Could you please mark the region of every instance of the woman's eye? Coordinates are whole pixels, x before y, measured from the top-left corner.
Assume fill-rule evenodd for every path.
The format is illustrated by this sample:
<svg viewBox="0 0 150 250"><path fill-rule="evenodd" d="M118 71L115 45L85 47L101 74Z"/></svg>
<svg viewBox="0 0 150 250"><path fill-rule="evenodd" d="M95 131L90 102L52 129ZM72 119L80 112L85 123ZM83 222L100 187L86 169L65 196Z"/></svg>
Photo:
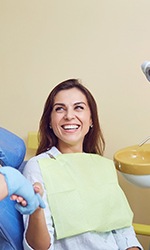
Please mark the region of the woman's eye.
<svg viewBox="0 0 150 250"><path fill-rule="evenodd" d="M61 112L65 109L62 107L58 107L54 110L57 112Z"/></svg>
<svg viewBox="0 0 150 250"><path fill-rule="evenodd" d="M79 105L74 107L76 108L74 109L79 110L83 110L85 108L83 106Z"/></svg>

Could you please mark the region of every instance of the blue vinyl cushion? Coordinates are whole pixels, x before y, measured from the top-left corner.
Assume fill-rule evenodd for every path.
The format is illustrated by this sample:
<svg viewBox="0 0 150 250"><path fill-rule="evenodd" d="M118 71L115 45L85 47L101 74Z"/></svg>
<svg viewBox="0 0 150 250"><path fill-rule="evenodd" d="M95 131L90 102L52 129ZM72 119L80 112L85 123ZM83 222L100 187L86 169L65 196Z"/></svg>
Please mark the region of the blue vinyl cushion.
<svg viewBox="0 0 150 250"><path fill-rule="evenodd" d="M0 164L3 166L10 166L15 168L19 168L24 159L26 151L26 147L24 141L19 137L13 133L1 127L0 128Z"/></svg>
<svg viewBox="0 0 150 250"><path fill-rule="evenodd" d="M15 202L10 200L10 197L8 197L1 201L0 202L0 249L3 250L23 250L22 242L23 238L23 229L24 231L23 223L23 219L21 214L16 210L15 206Z"/></svg>

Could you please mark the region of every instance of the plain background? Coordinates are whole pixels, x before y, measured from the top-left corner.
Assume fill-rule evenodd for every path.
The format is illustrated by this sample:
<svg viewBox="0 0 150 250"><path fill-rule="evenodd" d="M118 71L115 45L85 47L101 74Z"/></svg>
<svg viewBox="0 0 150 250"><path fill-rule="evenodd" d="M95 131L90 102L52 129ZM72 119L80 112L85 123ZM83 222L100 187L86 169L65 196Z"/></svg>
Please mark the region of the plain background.
<svg viewBox="0 0 150 250"><path fill-rule="evenodd" d="M5 128L15 133L27 141L27 137L28 131L37 131L44 104L47 97L52 88L57 84L62 81L69 78L77 78L81 79L83 84L87 86L93 94L98 104L100 121L106 141L106 149L105 156L112 159L115 152L119 149L139 143L150 135L150 85L141 70L141 64L146 60L150 60L150 0L144 0L46 0L0 0L0 121L0 126ZM132 208L135 214L134 221L140 223L150 223L150 190L137 187L129 183L119 175L120 184L125 192ZM150 243L150 237L138 236L145 249L147 250ZM27 150L26 160L35 153Z"/></svg>

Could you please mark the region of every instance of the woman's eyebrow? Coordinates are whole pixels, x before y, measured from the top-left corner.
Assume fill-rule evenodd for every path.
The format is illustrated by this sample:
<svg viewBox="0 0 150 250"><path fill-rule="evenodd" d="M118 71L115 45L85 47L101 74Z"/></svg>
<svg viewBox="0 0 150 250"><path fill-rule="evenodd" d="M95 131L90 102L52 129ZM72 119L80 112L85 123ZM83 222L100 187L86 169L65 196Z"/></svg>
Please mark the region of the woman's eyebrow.
<svg viewBox="0 0 150 250"><path fill-rule="evenodd" d="M63 103L54 103L53 107L58 105L61 106L65 106L65 104Z"/></svg>
<svg viewBox="0 0 150 250"><path fill-rule="evenodd" d="M73 103L73 106L80 105L81 105L81 104L86 106L86 103L82 101L78 102ZM62 106L64 107L67 106L63 103L61 103L57 102L59 103L54 103L53 107L58 106Z"/></svg>
<svg viewBox="0 0 150 250"><path fill-rule="evenodd" d="M73 104L76 105L78 105L82 104L86 106L86 103L82 101L81 102L77 102Z"/></svg>

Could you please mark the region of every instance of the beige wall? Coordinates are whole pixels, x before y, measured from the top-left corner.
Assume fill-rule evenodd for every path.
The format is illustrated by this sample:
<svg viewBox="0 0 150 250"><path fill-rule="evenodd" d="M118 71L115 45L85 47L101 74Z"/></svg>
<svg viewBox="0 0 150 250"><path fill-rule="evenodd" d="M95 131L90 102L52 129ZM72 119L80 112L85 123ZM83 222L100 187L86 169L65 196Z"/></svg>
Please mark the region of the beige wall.
<svg viewBox="0 0 150 250"><path fill-rule="evenodd" d="M0 32L1 36L0 49L0 89L1 93L0 102L1 106L0 113L0 126L6 128L19 135L26 141L28 131L37 130L39 121L45 100L50 90L59 82L71 77L80 78L89 88L94 95L98 103L100 118L107 145L105 156L112 158L115 151L121 148L132 145L137 144L150 135L150 86L140 68L141 63L146 60L150 60L150 33L149 29L150 17L150 0L90 0L45 0L41 1L37 0L0 0ZM120 183L126 193L132 207L135 213L135 222L150 223L150 190L141 189L130 184L120 177ZM150 239L147 237L139 237L147 250ZM32 153L28 152L27 159Z"/></svg>

